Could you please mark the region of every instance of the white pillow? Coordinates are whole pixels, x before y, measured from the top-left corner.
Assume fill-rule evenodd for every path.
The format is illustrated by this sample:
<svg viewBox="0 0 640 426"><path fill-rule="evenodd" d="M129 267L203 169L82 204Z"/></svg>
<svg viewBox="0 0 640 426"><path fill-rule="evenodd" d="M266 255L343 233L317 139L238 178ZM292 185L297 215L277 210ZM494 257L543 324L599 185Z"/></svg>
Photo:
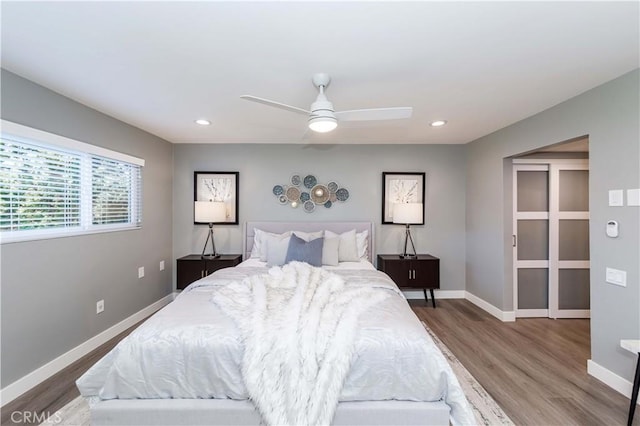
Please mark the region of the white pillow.
<svg viewBox="0 0 640 426"><path fill-rule="evenodd" d="M287 236L288 237L278 238L271 237L266 240L265 261L267 262L267 266L280 266L285 264L289 244L291 237Z"/></svg>
<svg viewBox="0 0 640 426"><path fill-rule="evenodd" d="M271 242L279 242L286 239L288 242L291 235L290 231L282 234L278 234L264 233L262 241L262 245L263 247L260 254L260 261L267 261L268 252Z"/></svg>
<svg viewBox="0 0 640 426"><path fill-rule="evenodd" d="M338 235L330 231L325 231L325 238L339 236L340 240L339 249L339 262L358 262L359 260L355 229L354 229Z"/></svg>
<svg viewBox="0 0 640 426"><path fill-rule="evenodd" d="M318 238L323 237L323 231L312 232L310 233L299 231L293 231L294 234L305 241L305 242L309 242L313 240Z"/></svg>
<svg viewBox="0 0 640 426"><path fill-rule="evenodd" d="M364 231L356 234L356 238L358 254L360 259L368 260L368 230Z"/></svg>
<svg viewBox="0 0 640 426"><path fill-rule="evenodd" d="M338 266L339 260L339 250L340 238L337 236L331 237L325 236L323 243L322 260L322 264L332 266Z"/></svg>
<svg viewBox="0 0 640 426"><path fill-rule="evenodd" d="M264 231L256 228L254 231L254 240L253 245L250 256L252 258L260 258L261 261L266 261L266 247L265 242L268 237L276 237L283 238L291 235L291 232L289 231L282 234L277 234Z"/></svg>

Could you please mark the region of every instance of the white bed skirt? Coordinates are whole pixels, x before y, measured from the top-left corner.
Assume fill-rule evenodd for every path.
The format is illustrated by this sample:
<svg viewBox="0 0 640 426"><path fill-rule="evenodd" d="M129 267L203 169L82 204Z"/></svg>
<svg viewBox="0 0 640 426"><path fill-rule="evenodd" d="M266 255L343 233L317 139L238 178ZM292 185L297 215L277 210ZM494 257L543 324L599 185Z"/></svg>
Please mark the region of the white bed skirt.
<svg viewBox="0 0 640 426"><path fill-rule="evenodd" d="M151 399L119 400L103 400L91 406L91 422L92 426L111 425L260 425L260 416L249 400L241 401L226 399ZM449 416L450 408L443 402L381 401L364 401L339 403L332 425L449 425Z"/></svg>

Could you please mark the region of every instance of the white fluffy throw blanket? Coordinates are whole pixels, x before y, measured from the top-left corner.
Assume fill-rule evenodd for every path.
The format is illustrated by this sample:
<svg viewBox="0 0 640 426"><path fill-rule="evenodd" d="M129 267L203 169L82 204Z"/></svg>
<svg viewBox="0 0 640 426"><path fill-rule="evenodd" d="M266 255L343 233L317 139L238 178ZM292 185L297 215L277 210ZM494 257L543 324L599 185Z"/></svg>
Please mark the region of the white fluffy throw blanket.
<svg viewBox="0 0 640 426"><path fill-rule="evenodd" d="M234 319L240 330L245 345L242 372L249 395L261 414L264 422L270 425L323 425L330 424L336 409L341 390L350 368L359 314L388 296L386 291L372 288L346 286L342 278L328 271L298 262L293 262L281 267L271 268L268 274L258 275L224 286L213 295L213 302Z"/></svg>

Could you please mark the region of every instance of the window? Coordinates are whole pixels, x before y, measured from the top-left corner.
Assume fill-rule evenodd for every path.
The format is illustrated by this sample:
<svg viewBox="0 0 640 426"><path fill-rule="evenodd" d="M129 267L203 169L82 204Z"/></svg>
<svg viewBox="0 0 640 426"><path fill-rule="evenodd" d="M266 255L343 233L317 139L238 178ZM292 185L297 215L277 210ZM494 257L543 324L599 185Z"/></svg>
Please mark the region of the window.
<svg viewBox="0 0 640 426"><path fill-rule="evenodd" d="M142 168L144 160L2 120L0 144L0 232L2 243L126 229L135 229L141 227L142 215Z"/></svg>

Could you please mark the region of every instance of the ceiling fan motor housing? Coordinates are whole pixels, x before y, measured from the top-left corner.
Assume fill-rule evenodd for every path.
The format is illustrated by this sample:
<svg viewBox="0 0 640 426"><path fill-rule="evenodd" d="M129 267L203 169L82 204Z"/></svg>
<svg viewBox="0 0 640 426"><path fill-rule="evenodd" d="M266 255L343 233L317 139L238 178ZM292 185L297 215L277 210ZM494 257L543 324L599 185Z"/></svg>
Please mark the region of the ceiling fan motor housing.
<svg viewBox="0 0 640 426"><path fill-rule="evenodd" d="M324 133L334 130L337 126L337 119L334 112L332 103L328 101L324 95L320 94L315 102L311 106L311 113L309 117L308 124L310 129L317 132Z"/></svg>

